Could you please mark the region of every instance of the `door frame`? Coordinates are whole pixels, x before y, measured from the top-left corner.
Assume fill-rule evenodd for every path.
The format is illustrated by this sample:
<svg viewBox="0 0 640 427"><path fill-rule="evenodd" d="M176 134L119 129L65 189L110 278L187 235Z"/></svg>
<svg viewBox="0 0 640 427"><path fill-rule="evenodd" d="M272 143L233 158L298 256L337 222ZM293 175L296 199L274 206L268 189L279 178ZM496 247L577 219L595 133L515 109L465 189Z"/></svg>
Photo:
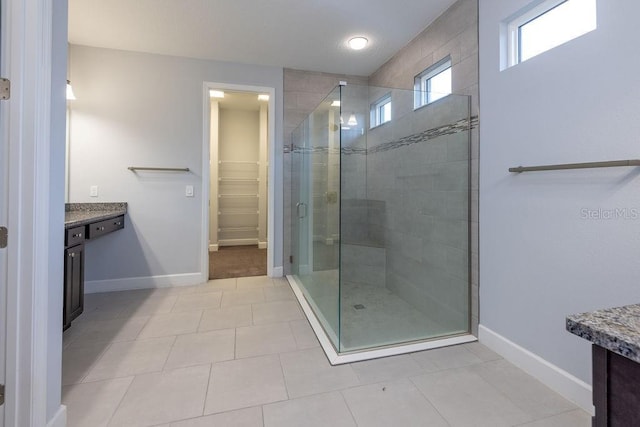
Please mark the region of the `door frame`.
<svg viewBox="0 0 640 427"><path fill-rule="evenodd" d="M61 46L59 33L63 24L65 40L67 0L2 0L2 51L9 65L2 64L2 74L11 80L11 100L3 101L3 118L6 128L1 136L8 145L8 216L9 244L7 250L6 372L5 426L34 426L65 425L65 410L60 404L60 376L51 370L60 357L62 333L60 321L59 346L51 345L59 338L51 335L55 328L50 321L56 310L61 317L61 297L62 276L56 277L57 268L55 263L61 264L62 256L52 250L62 238L63 228L62 204L59 212L52 211L51 207L56 205L56 180L51 181L51 170L58 170L60 156L55 153L58 135L52 133L52 112L64 103L64 86L60 84L52 85L52 75L60 70L60 65L55 65L62 55L66 57L66 42Z"/></svg>
<svg viewBox="0 0 640 427"><path fill-rule="evenodd" d="M268 109L268 159L267 218L267 275L273 278L275 274L275 251L279 249L274 247L275 213L275 168L276 150L275 127L275 103L276 89L272 87L212 82L203 82L203 136L202 159L202 220L201 247L202 261L201 270L206 281L209 276L209 237L210 211L209 207L211 166L210 161L210 144L211 106L209 91L211 89L248 92L265 93L269 94Z"/></svg>

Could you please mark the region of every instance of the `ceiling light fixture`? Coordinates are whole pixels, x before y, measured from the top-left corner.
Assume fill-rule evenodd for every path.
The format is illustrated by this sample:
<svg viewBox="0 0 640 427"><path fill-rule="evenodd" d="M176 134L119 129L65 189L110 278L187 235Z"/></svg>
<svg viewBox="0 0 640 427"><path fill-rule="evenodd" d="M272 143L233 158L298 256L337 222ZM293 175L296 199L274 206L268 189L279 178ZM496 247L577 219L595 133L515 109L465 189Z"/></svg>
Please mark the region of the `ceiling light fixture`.
<svg viewBox="0 0 640 427"><path fill-rule="evenodd" d="M71 85L70 80L67 80L66 91L66 99L69 100L76 100L76 98L73 92L73 90Z"/></svg>
<svg viewBox="0 0 640 427"><path fill-rule="evenodd" d="M269 99L269 95L267 94L259 94L258 96L258 100L261 101L268 101Z"/></svg>
<svg viewBox="0 0 640 427"><path fill-rule="evenodd" d="M359 36L351 38L348 42L348 46L352 49L355 50L359 50L363 49L367 46L368 42L367 38L360 36Z"/></svg>
<svg viewBox="0 0 640 427"><path fill-rule="evenodd" d="M351 114L347 123L350 126L357 126L358 124L355 114Z"/></svg>
<svg viewBox="0 0 640 427"><path fill-rule="evenodd" d="M223 91L215 90L211 90L209 91L211 99L212 98L223 98L225 97L225 93Z"/></svg>
<svg viewBox="0 0 640 427"><path fill-rule="evenodd" d="M340 107L341 103L340 100L334 100L331 104L330 106L333 107Z"/></svg>

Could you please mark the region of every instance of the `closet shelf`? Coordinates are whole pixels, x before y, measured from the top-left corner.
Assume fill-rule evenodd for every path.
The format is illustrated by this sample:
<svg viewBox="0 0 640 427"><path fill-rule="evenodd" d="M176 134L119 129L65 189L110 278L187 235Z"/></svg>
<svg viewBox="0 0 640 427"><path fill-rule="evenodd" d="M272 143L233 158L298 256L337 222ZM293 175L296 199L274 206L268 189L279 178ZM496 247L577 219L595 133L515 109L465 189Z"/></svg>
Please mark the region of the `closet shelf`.
<svg viewBox="0 0 640 427"><path fill-rule="evenodd" d="M255 161L233 161L225 160L221 160L217 162L220 164L246 164L259 165L259 162Z"/></svg>
<svg viewBox="0 0 640 427"><path fill-rule="evenodd" d="M239 183L250 182L252 183L259 182L259 178L225 178L221 177L217 179L222 182L235 182Z"/></svg>
<svg viewBox="0 0 640 427"><path fill-rule="evenodd" d="M221 198L257 198L260 196L257 194L219 194L218 197Z"/></svg>
<svg viewBox="0 0 640 427"><path fill-rule="evenodd" d="M254 231L258 230L258 227L223 227L218 229L219 232L243 232Z"/></svg>
<svg viewBox="0 0 640 427"><path fill-rule="evenodd" d="M226 209L228 210L218 212L218 215L258 215L260 211L252 210L232 209Z"/></svg>

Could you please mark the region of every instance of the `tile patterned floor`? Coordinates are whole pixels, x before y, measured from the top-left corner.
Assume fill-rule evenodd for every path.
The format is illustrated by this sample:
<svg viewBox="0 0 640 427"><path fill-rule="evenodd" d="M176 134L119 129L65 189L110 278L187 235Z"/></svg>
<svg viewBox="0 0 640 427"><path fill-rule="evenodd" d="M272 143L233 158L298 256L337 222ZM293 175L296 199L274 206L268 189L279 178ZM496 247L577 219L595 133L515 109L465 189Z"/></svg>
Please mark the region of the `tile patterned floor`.
<svg viewBox="0 0 640 427"><path fill-rule="evenodd" d="M476 343L332 367L327 361L287 282L263 277L213 280L201 286L155 290L130 291L87 295L85 312L64 335L63 374L63 402L68 407L68 427L125 426L201 427L208 426L284 427L291 426L490 426L567 427L590 426L590 416L480 344Z"/></svg>

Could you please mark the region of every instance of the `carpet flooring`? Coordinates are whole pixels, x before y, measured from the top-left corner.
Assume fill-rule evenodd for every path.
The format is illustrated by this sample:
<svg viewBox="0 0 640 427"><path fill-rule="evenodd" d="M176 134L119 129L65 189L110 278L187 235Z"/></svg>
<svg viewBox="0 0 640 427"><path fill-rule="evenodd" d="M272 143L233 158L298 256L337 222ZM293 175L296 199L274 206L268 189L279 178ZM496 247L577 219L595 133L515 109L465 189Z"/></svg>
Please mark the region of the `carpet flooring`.
<svg viewBox="0 0 640 427"><path fill-rule="evenodd" d="M217 251L209 253L209 279L216 279L246 277L251 276L261 276L267 274L267 250L258 248L256 244L252 246L226 246L222 247Z"/></svg>

